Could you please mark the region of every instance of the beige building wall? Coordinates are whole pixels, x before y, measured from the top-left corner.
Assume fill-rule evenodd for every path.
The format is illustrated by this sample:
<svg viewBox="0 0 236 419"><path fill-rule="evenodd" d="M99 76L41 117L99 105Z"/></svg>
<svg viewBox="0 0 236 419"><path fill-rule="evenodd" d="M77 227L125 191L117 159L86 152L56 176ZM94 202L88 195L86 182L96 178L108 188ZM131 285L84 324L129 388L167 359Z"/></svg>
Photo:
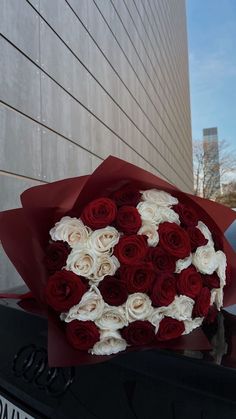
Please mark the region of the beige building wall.
<svg viewBox="0 0 236 419"><path fill-rule="evenodd" d="M123 158L160 176L186 191L192 191L193 183L187 47L185 4L183 0L0 0L1 17L0 22L0 147L0 210L19 206L19 194L30 186L65 178L90 173L110 154ZM1 251L0 266L0 288L18 283L19 278L8 260Z"/></svg>

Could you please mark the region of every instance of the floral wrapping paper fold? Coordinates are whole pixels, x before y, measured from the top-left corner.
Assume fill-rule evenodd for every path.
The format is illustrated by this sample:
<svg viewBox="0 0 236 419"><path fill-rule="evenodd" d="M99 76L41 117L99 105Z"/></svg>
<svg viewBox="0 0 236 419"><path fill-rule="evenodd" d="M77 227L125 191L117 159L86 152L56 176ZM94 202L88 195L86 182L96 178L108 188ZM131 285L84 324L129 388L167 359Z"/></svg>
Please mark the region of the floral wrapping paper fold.
<svg viewBox="0 0 236 419"><path fill-rule="evenodd" d="M158 177L120 159L108 157L92 175L69 179L27 189L21 196L22 208L0 213L0 239L7 254L37 300L48 311L48 353L50 366L64 366L103 361L120 352L154 347L176 349L209 349L209 344L200 327L203 321L210 321L221 307L236 303L236 263L235 252L224 234L236 219L235 212L219 204L183 192Z"/></svg>

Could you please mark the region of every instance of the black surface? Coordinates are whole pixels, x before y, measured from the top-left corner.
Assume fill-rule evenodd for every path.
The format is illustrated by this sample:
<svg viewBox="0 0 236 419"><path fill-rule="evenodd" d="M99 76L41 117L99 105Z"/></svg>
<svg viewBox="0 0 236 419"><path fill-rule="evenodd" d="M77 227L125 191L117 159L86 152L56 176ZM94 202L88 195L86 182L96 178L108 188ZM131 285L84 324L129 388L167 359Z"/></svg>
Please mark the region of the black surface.
<svg viewBox="0 0 236 419"><path fill-rule="evenodd" d="M47 336L47 323L45 319L18 309L18 304L2 300L0 307L1 326L0 331L0 391L3 396L9 399L36 418L75 419L90 419L94 418L107 419L151 419L155 418L170 419L231 419L236 418L236 380L235 339L236 333L235 318L226 313L218 317L218 323L209 328L208 333L214 345L214 351L205 353L188 351L184 354L160 350L151 350L122 354L104 363L73 368L48 369L46 356Z"/></svg>

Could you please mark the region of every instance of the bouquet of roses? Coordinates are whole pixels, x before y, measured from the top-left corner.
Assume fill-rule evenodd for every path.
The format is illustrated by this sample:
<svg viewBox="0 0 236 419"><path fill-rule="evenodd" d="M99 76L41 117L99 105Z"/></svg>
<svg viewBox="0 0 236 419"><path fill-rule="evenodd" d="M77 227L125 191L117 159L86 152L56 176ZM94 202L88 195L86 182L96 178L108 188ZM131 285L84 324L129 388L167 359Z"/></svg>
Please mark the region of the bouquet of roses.
<svg viewBox="0 0 236 419"><path fill-rule="evenodd" d="M189 341L183 338L206 321L210 322L223 305L235 303L233 274L235 275L235 252L222 234L236 218L234 212L217 204L186 194L153 175L114 157L110 157L90 176L71 179L29 189L22 196L23 209L5 212L0 219L0 236L6 251L33 293L36 299L48 307L49 325L49 357L52 365L64 365L96 361L125 350L147 347L172 347L181 340L187 350ZM194 340L194 346L205 345L204 337L198 334ZM24 239L20 236L24 229Z"/></svg>

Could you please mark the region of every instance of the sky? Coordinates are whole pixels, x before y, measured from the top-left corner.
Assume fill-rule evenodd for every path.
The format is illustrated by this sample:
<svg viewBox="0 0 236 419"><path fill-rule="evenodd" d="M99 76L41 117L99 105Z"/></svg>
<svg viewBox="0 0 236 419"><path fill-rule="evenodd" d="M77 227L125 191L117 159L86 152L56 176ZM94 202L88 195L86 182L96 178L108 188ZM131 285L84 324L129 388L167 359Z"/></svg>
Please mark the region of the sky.
<svg viewBox="0 0 236 419"><path fill-rule="evenodd" d="M219 139L227 141L231 147L236 149L236 0L186 0L187 12L188 37L189 57L190 87L192 122L192 132L193 140L202 139L202 129L217 126Z"/></svg>

